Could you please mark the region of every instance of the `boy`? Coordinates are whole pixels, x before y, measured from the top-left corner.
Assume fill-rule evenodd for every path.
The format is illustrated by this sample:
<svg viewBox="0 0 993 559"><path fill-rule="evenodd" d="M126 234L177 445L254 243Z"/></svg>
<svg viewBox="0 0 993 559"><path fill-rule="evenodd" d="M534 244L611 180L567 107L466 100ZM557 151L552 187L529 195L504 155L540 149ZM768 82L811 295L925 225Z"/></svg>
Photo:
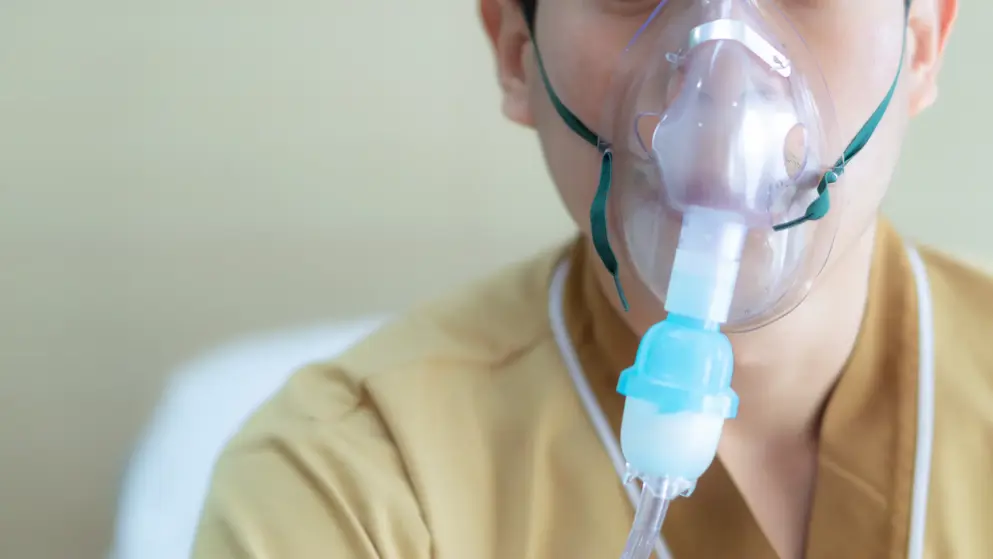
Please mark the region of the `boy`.
<svg viewBox="0 0 993 559"><path fill-rule="evenodd" d="M336 360L303 370L249 422L220 459L194 551L196 559L418 558L486 559L619 557L632 521L632 507L612 460L625 400L617 391L619 373L633 363L639 339L665 316L666 295L653 282L669 279L673 268L652 264L655 246L676 247L660 211L639 212L656 201L628 184L654 185L671 201L683 196L749 224L735 299L758 304L727 308L721 318L755 318L752 329L729 333L734 352L734 389L741 401L737 418L726 423L716 458L690 497L672 503L658 548L676 558L770 558L987 557L993 546L993 498L987 482L993 469L993 347L983 337L993 326L993 281L934 251L908 247L878 213L910 119L935 101L938 69L957 9L956 0L775 2L759 0L480 0L483 24L494 46L507 118L537 130L555 184L582 232L573 245L548 252L394 322ZM845 150L846 157L819 174L832 200L808 197L798 215L789 210L801 194L821 195L817 180L805 190L709 191L692 180L738 161L776 126L764 119L739 145L726 140L748 120L700 133L682 123L730 122L741 102L807 125L792 160L787 143L786 183L798 185L819 144ZM630 123L642 101L662 106L646 133ZM781 301L796 300L777 314L759 295L783 284ZM787 17L800 40L762 31ZM667 182L636 166L638 162L661 162ZM729 22L743 33L721 35L714 22ZM638 140L624 145L614 132L631 129ZM637 143L655 156L636 158L628 150ZM677 45L661 53L642 37ZM652 85L675 66L679 80ZM772 215L782 191L794 196ZM714 160L694 167L701 153ZM792 224L771 217L801 218Z"/></svg>

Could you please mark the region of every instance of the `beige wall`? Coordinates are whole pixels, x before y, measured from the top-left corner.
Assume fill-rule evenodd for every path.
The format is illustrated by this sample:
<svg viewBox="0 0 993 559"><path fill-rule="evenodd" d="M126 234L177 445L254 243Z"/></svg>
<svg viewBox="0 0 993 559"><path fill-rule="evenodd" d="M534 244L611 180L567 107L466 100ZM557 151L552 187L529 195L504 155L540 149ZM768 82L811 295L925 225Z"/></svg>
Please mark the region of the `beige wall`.
<svg viewBox="0 0 993 559"><path fill-rule="evenodd" d="M64 559L97 557L107 544L115 487L129 449L168 371L192 356L240 333L401 307L514 258L569 232L530 135L502 122L487 48L475 21L473 0L381 3L306 0L219 2L176 0L165 2L3 0L0 4L0 558ZM984 26L993 6L971 2L949 56L940 106L918 122L888 209L905 229L951 250L993 260L987 209L993 208L993 190L986 184L993 110L980 98L986 94Z"/></svg>

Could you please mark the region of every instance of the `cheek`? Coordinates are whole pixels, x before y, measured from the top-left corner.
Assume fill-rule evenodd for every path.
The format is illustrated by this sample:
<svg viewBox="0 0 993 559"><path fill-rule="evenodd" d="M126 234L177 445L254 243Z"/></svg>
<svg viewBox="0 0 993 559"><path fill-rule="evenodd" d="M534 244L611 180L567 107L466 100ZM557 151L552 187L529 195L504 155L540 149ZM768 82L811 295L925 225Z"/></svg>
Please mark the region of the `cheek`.
<svg viewBox="0 0 993 559"><path fill-rule="evenodd" d="M846 146L851 141L883 100L896 75L903 35L902 13L887 9L885 13L876 14L857 24L848 18L844 27L832 28L834 37L829 44L819 41L820 50L816 50L831 93L838 127ZM842 255L868 231L874 221L898 163L903 141L909 122L909 82L902 78L884 116L867 145L846 167L845 175L834 192L832 211L843 212L841 226L836 243L835 257Z"/></svg>
<svg viewBox="0 0 993 559"><path fill-rule="evenodd" d="M567 210L579 228L583 231L589 232L589 208L595 194L600 160L597 150L569 128L555 110L544 87L539 82L530 93L535 126L549 173Z"/></svg>
<svg viewBox="0 0 993 559"><path fill-rule="evenodd" d="M590 26L580 21L572 22L558 20L554 26L538 27L539 45L549 79L556 94L565 106L595 133L599 132L607 93L617 57L613 52L619 50L605 41L579 39L584 36L597 37L592 31L583 31ZM595 194L600 170L600 156L596 148L568 127L552 103L538 70L536 61L532 55L527 64L529 100L535 125L550 174L568 211L580 229L589 232L589 208Z"/></svg>

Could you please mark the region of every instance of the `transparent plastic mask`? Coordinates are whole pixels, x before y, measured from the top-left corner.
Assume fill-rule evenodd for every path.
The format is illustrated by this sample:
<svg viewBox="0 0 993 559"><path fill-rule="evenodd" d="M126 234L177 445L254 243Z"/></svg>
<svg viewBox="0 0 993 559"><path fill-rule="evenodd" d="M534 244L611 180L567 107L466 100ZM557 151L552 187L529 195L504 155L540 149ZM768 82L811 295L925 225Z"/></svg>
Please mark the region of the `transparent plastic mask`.
<svg viewBox="0 0 993 559"><path fill-rule="evenodd" d="M659 5L625 50L612 82L599 130L612 153L612 182L607 207L610 242L621 258L629 262L641 281L664 303L684 213L693 206L722 211L747 227L739 274L726 325L731 331L760 327L793 309L805 297L827 260L838 228L837 209L822 219L779 231L773 228L801 217L818 195L817 187L844 149L827 88L818 65L789 21L772 3L749 0L670 0Z"/></svg>

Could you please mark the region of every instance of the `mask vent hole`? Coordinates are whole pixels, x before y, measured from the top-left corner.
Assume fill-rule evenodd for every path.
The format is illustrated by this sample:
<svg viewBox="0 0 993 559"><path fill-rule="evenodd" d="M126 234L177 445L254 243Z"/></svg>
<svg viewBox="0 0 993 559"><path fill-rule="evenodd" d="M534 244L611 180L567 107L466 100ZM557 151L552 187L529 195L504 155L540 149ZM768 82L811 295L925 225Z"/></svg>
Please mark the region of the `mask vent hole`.
<svg viewBox="0 0 993 559"><path fill-rule="evenodd" d="M802 173L806 165L806 159L808 151L807 132L805 127L801 124L795 124L786 135L784 143L784 165L786 173L791 180L796 180Z"/></svg>

